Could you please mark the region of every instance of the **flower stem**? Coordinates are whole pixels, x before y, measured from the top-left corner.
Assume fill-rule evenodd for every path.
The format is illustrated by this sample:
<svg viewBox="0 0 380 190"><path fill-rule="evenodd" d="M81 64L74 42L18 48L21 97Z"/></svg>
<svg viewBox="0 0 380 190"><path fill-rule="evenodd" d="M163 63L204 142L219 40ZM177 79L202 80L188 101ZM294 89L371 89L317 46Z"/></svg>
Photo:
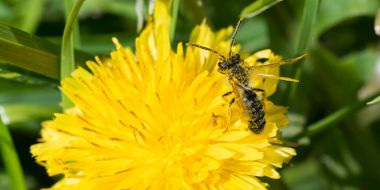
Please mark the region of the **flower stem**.
<svg viewBox="0 0 380 190"><path fill-rule="evenodd" d="M0 145L2 158L5 166L5 169L10 179L11 189L14 190L26 190L26 187L23 174L17 153L12 140L10 133L8 129L0 118L0 135L2 139L0 141Z"/></svg>
<svg viewBox="0 0 380 190"><path fill-rule="evenodd" d="M305 1L305 3L301 23L298 41L296 51L296 56L298 56L306 53L308 49L314 38L313 33L314 28L315 30L315 25L318 13L318 9L320 1L321 0L307 0L309 1ZM302 70L302 66L304 61L300 61L300 63L293 65L295 66L294 77L294 78L298 80L301 78ZM298 85L297 83L292 83L288 89L289 90L287 94L289 95L288 101L291 102L296 92Z"/></svg>
<svg viewBox="0 0 380 190"><path fill-rule="evenodd" d="M61 53L61 79L68 77L75 67L74 51L74 47L75 43L74 41L75 25L80 8L84 2L84 0L78 0L75 4L70 13L68 16L67 21L65 26L62 40ZM72 104L68 98L66 96L62 95L62 109L66 109L72 106Z"/></svg>
<svg viewBox="0 0 380 190"><path fill-rule="evenodd" d="M332 124L334 124L349 116L362 108L366 106L369 101L380 95L380 92L377 93L363 100L356 102L353 104L346 106L331 114L325 118L315 123L308 126L303 136L312 136L320 133L325 130L331 128L329 127L335 126Z"/></svg>
<svg viewBox="0 0 380 190"><path fill-rule="evenodd" d="M70 39L72 44L74 47L75 48L79 48L80 46L80 34L78 24L78 19L75 18L73 25L73 35L70 35ZM74 6L74 0L65 0L65 4L64 8L65 10L65 16L67 22L68 20L68 19L72 10L72 9Z"/></svg>
<svg viewBox="0 0 380 190"><path fill-rule="evenodd" d="M170 40L173 42L174 37L175 33L177 18L180 2L180 0L173 0L172 5L172 10L171 14L172 18L170 29Z"/></svg>

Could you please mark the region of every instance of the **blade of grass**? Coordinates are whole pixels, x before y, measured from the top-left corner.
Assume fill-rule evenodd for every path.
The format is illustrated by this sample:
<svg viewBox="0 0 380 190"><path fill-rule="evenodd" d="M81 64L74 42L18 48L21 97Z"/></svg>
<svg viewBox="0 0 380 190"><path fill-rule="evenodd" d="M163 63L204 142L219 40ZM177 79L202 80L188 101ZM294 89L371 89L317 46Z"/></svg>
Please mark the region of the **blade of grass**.
<svg viewBox="0 0 380 190"><path fill-rule="evenodd" d="M312 136L320 133L325 130L330 128L332 126L337 126L332 124L334 124L348 117L359 110L366 106L368 101L369 101L380 95L380 92L377 93L365 99L346 106L333 113L321 120L315 123L308 126L304 135L308 136Z"/></svg>
<svg viewBox="0 0 380 190"><path fill-rule="evenodd" d="M24 32L18 29L13 27L0 24L0 62L6 63L10 65L21 69L27 72L31 72L39 74L55 80L60 80L59 74L60 62L59 64L60 51L60 47L52 42L46 40ZM80 51L76 51L76 65L83 65L84 61L92 58L92 56L86 53Z"/></svg>
<svg viewBox="0 0 380 190"><path fill-rule="evenodd" d="M300 54L304 53L308 48L313 38L313 30L315 25L318 12L318 8L319 6L320 0L308 0L310 1L305 1L305 3L303 15L301 23L299 35L296 52L297 55Z"/></svg>
<svg viewBox="0 0 380 190"><path fill-rule="evenodd" d="M172 18L170 29L170 38L173 43L173 41L175 33L176 26L178 13L179 7L181 1L179 0L173 0L172 3L172 10L171 14Z"/></svg>
<svg viewBox="0 0 380 190"><path fill-rule="evenodd" d="M240 17L249 18L253 17L263 12L273 6L282 1L284 0L258 0L245 7L240 14Z"/></svg>
<svg viewBox="0 0 380 190"><path fill-rule="evenodd" d="M40 121L51 119L53 114L61 111L60 107L56 103L55 105L51 104L22 102L24 103L11 103L3 104L0 108L0 114L2 115L3 121L8 127L9 129L18 133L19 134L23 134L29 136L37 135L40 131Z"/></svg>
<svg viewBox="0 0 380 190"><path fill-rule="evenodd" d="M1 153L3 160L5 169L10 179L11 183L11 189L16 190L26 190L26 187L22 170L17 153L15 148L10 134L8 128L4 125L2 120L0 116L0 134L1 138L5 138L0 141Z"/></svg>
<svg viewBox="0 0 380 190"><path fill-rule="evenodd" d="M59 50L58 46L54 46L53 44L28 34L17 29L9 26L0 25L0 61L5 62L12 65L52 78L58 79L58 68L54 66L54 62L57 67L58 65L58 57L57 57Z"/></svg>
<svg viewBox="0 0 380 190"><path fill-rule="evenodd" d="M375 98L374 99L369 101L369 102L366 103L369 104L375 104L380 102L380 96L379 96Z"/></svg>
<svg viewBox="0 0 380 190"><path fill-rule="evenodd" d="M5 79L12 81L15 81L26 84L30 84L39 86L50 85L55 85L56 83L57 82L45 76L24 70L14 66L7 64L0 63L0 78Z"/></svg>
<svg viewBox="0 0 380 190"><path fill-rule="evenodd" d="M75 48L79 48L80 46L80 34L78 25L78 21L79 20L75 19L73 25L74 34L70 36L71 43L74 49ZM71 10L74 5L74 1L72 0L66 0L64 1L65 7L65 13L66 21L68 20L70 13Z"/></svg>
<svg viewBox="0 0 380 190"><path fill-rule="evenodd" d="M3 113L7 118L8 119L3 121L8 125L8 124L12 124L26 122L35 120L40 119L46 119L51 118L52 114L60 111L58 107L59 106L53 105L44 104L28 103L9 103L1 106L0 107Z"/></svg>
<svg viewBox="0 0 380 190"><path fill-rule="evenodd" d="M309 0L305 2L300 28L299 37L298 39L296 51L296 55L298 55L306 53L313 39L313 32L317 17L320 0ZM300 61L300 63L294 65L294 69L295 71L294 78L298 80L300 80L303 62L304 61ZM294 83L290 85L289 93L285 93L289 95L288 102L289 100L290 103L294 96L298 86L298 84Z"/></svg>
<svg viewBox="0 0 380 190"><path fill-rule="evenodd" d="M64 30L61 48L61 79L68 77L75 68L74 47L75 23L77 19L78 14L81 7L84 2L84 0L78 0L73 7L68 17ZM62 96L62 100L61 104L63 109L67 109L68 108L72 105L68 98L63 95Z"/></svg>

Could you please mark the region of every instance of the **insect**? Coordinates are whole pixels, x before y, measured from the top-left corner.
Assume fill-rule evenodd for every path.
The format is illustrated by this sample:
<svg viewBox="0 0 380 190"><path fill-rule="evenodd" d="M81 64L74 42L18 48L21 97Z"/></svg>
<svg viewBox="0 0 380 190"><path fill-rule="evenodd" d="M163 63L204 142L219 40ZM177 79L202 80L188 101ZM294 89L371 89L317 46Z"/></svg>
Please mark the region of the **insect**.
<svg viewBox="0 0 380 190"><path fill-rule="evenodd" d="M268 64L249 66L245 64L239 53L233 53L232 50L238 30L242 21L242 18L240 18L233 32L230 43L228 57L225 56L219 52L210 48L202 46L197 44L187 43L187 46L197 47L198 48L209 51L219 56L220 60L217 64L218 66L218 72L227 75L228 80L232 87L233 91L225 93L223 96L227 96L233 93L235 97L230 102L230 107L236 101L240 108L248 117L248 127L254 134L260 134L264 129L266 123L264 103L263 102L263 97L265 97L265 92L263 89L251 87L251 74L258 76L293 82L299 82L297 80L286 77L282 77L265 73L254 73L253 70L261 68L274 67L281 65L294 63L305 57L305 54L290 60L285 60L272 63L269 57L258 57L257 62L269 62ZM264 95L260 97L259 93Z"/></svg>

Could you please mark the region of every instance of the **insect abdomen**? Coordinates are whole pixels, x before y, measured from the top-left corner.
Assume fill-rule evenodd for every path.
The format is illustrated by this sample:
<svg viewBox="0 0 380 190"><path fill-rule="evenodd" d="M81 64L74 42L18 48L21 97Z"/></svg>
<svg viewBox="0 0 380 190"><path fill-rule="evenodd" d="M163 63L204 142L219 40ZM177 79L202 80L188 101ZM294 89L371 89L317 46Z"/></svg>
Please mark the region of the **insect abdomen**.
<svg viewBox="0 0 380 190"><path fill-rule="evenodd" d="M246 113L247 113L249 117L248 126L251 131L256 134L258 134L262 132L264 128L266 122L265 118L265 114L264 107L262 101L258 95L252 90L245 89L243 92L243 101Z"/></svg>

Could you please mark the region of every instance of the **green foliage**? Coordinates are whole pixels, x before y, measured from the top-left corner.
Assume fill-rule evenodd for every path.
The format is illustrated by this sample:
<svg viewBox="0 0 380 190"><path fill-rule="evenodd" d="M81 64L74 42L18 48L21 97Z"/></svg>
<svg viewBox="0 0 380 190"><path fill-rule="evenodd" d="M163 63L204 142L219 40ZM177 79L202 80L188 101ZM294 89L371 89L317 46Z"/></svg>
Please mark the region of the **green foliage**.
<svg viewBox="0 0 380 190"><path fill-rule="evenodd" d="M367 103L369 104L374 104L380 102L380 96L377 97L372 100Z"/></svg>
<svg viewBox="0 0 380 190"><path fill-rule="evenodd" d="M16 190L26 190L25 183L22 172L22 170L16 151L16 149L13 143L10 133L8 129L4 124L1 118L0 119L0 147L3 163L4 161L5 169L8 175L11 182L11 188Z"/></svg>
<svg viewBox="0 0 380 190"><path fill-rule="evenodd" d="M300 31L298 35L299 35L296 46L296 54L294 55L298 55L303 54L308 51L310 44L314 38L314 35L313 35L316 18L317 17L320 0L308 0L310 1L305 1L300 27ZM301 68L303 61L299 61L301 62L295 66L294 73L294 78L298 80L300 79L301 75ZM290 89L289 93L289 101L291 101L295 94L297 89L298 84L294 83L289 89Z"/></svg>
<svg viewBox="0 0 380 190"><path fill-rule="evenodd" d="M376 13L376 9L380 6L380 1L370 0L335 0L333 1L322 1L320 8L320 13L319 13L317 25L315 30L319 34L339 23L348 19L361 16L369 16L373 18L374 14Z"/></svg>
<svg viewBox="0 0 380 190"><path fill-rule="evenodd" d="M241 17L250 18L256 16L266 10L273 6L282 1L283 0L259 0L255 1L243 9L241 13L240 14Z"/></svg>
<svg viewBox="0 0 380 190"><path fill-rule="evenodd" d="M79 36L75 37L77 18L79 11L81 7L84 2L84 0L79 0L74 4L76 5L70 5L73 3L69 3L68 2L66 6L68 10L71 10L67 17L67 21L65 26L63 35L62 39L61 52L61 57L60 64L61 62L60 73L60 79L63 79L69 76L70 76L71 72L75 69L75 65L74 48L76 43L75 40L78 40ZM69 99L63 95L62 96L62 102L61 104L63 109L66 109L72 107L72 105ZM66 1L69 2L71 1Z"/></svg>
<svg viewBox="0 0 380 190"><path fill-rule="evenodd" d="M27 72L32 72L55 80L59 80L59 55L60 47L57 45L46 40L24 32L13 27L0 24L0 47L2 51L0 51L0 61L4 64L8 64L16 67L20 70ZM85 53L78 53L76 64L79 65L83 65L83 61L91 57ZM1 68L6 70L6 67ZM25 56L18 56L23 55Z"/></svg>
<svg viewBox="0 0 380 190"><path fill-rule="evenodd" d="M172 4L171 7L172 11L171 12L172 22L170 28L170 38L173 42L173 40L175 33L176 26L178 13L181 0L172 0Z"/></svg>
<svg viewBox="0 0 380 190"><path fill-rule="evenodd" d="M286 58L305 53L309 54L304 62L282 68L282 76L299 77L300 83L291 90L289 83L280 82L279 90L271 99L278 103L285 102L290 111L290 126L282 129L283 136L289 143L297 146L297 156L290 162L291 166L282 170L281 182L268 180L272 189L376 189L380 180L380 130L376 127L380 125L379 90L379 73L375 73L379 55L378 47L380 42L373 29L379 25L380 15L375 23L376 12L380 5L379 0L338 0L332 1L322 0L291 0L223 1L211 0L207 1L173 0L171 9L174 22L171 29L171 37L174 44L180 41L186 42L193 27L205 19L215 29L234 25L240 16L245 18L237 37L237 43L242 44L242 51L253 52L265 48L269 48ZM2 129L9 129L13 137L19 139L29 138L33 141L15 141L21 163L29 166L22 169L30 174L34 185L26 184L30 187L40 188L52 185L46 182L46 175L39 166L28 163L29 152L21 147L29 147L38 138L39 122L53 117L53 113L59 111L60 94L57 88L61 76L68 76L75 66L84 66L85 60L92 59L96 55L102 56L108 54L114 47L110 40L114 35L126 46L134 47L134 40L147 17L148 1L98 0L85 1L79 13L79 31L68 30L62 40L65 23L65 7L62 0L9 0L0 2L0 115L4 124ZM5 181L4 172L0 172L0 184L13 184ZM5 159L16 164L18 158L14 155ZM6 133L1 133L2 142L7 142ZM76 42L68 36L76 35ZM74 15L69 21L73 21L78 17ZM19 172L15 178L22 179ZM295 93L293 97L289 98L291 92ZM71 52L76 47L75 55ZM18 186L25 183L16 182Z"/></svg>

